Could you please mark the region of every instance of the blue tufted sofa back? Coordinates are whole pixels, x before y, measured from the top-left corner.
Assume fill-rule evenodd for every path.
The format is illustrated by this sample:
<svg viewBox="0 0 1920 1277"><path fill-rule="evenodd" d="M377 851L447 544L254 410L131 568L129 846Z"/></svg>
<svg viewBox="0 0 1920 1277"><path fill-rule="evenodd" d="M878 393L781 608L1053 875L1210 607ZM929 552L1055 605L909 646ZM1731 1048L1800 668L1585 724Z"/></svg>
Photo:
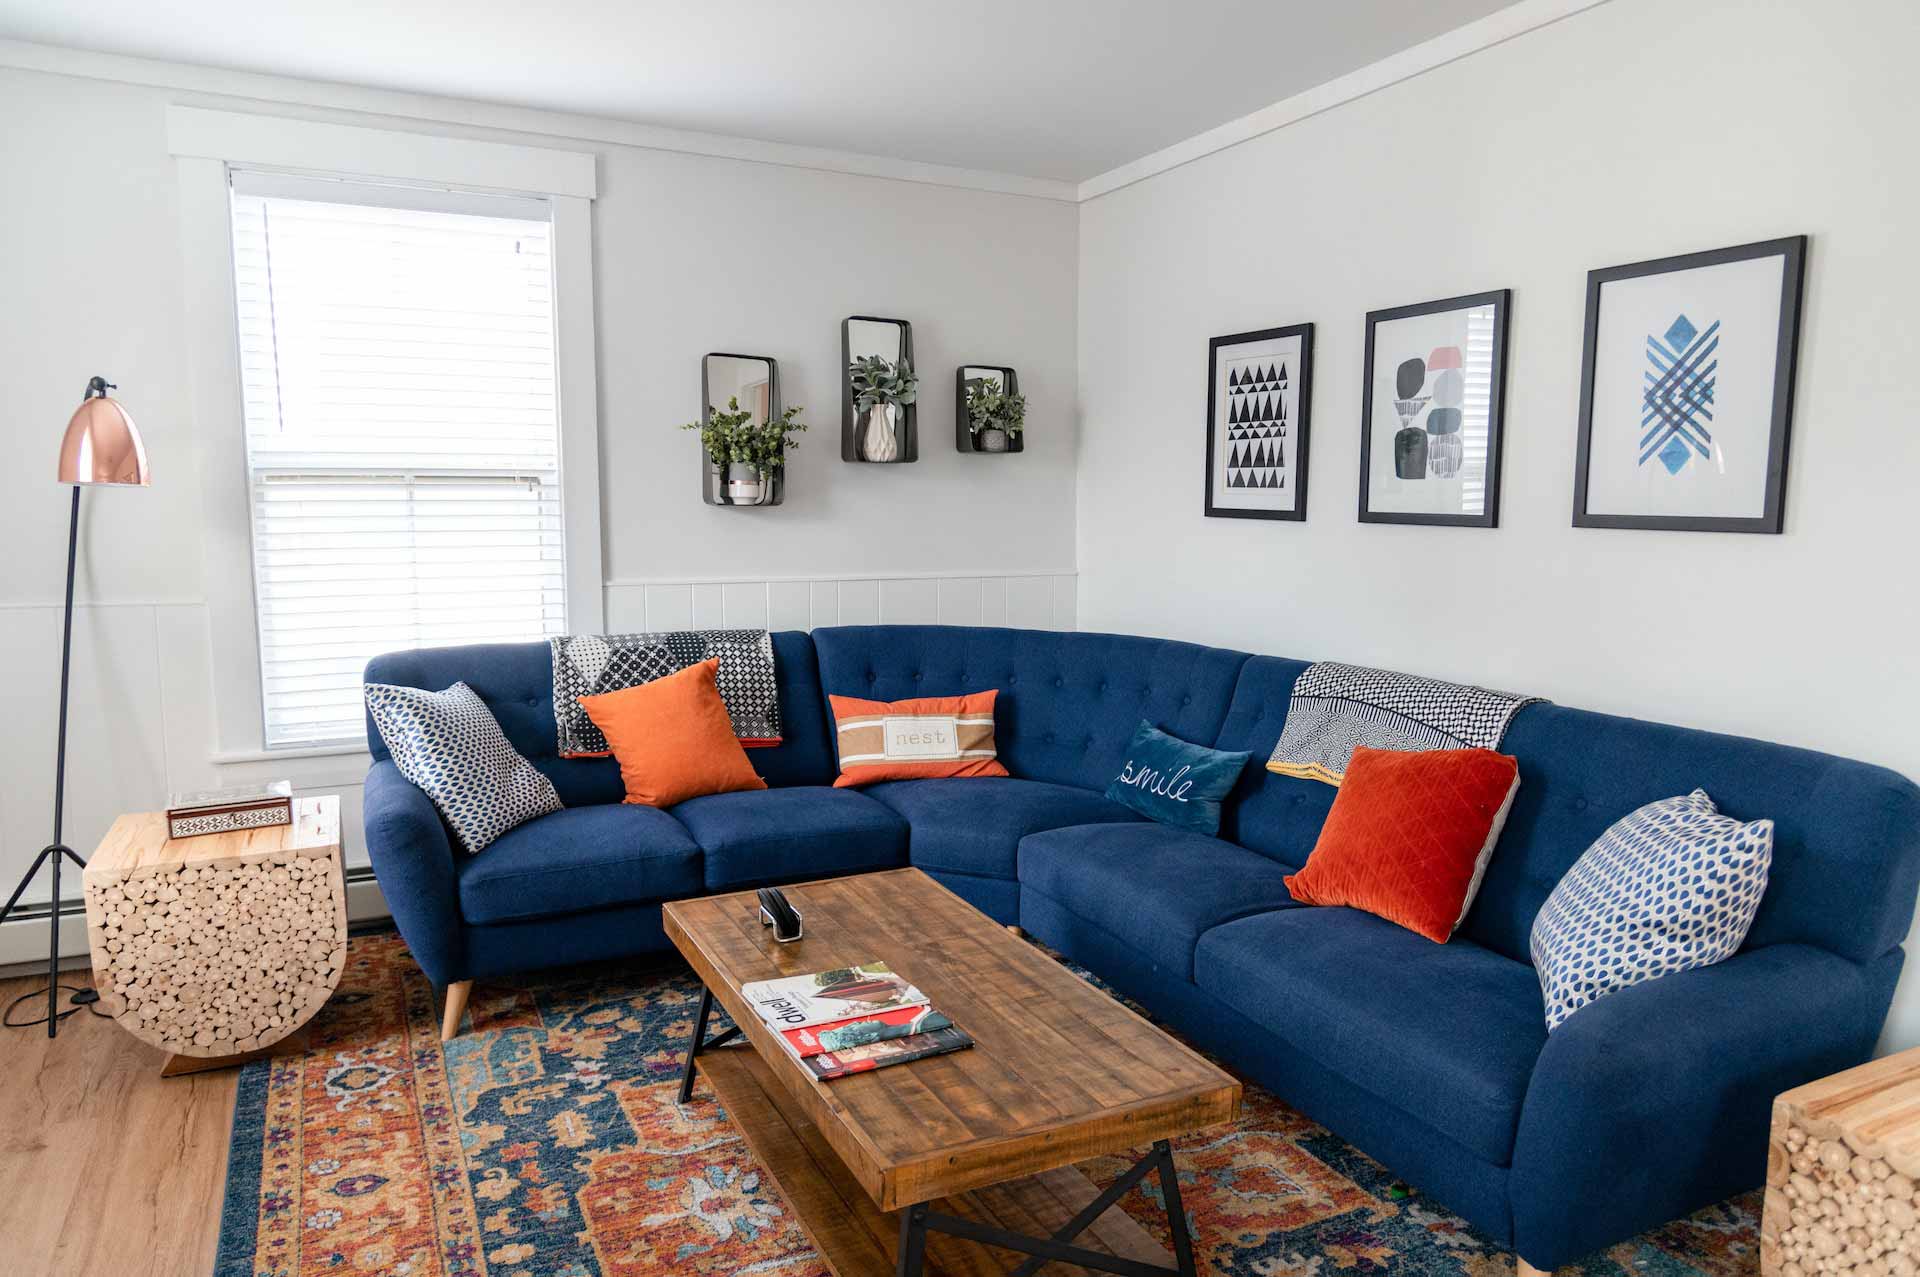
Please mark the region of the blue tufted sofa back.
<svg viewBox="0 0 1920 1277"><path fill-rule="evenodd" d="M1199 742L1215 739L1246 654L1161 639L1088 633L935 626L830 627L812 632L827 693L887 701L997 689L996 737L999 753L1013 775L1103 791L1120 767L1122 753L1143 718L1182 738Z"/></svg>
<svg viewBox="0 0 1920 1277"><path fill-rule="evenodd" d="M1284 725L1296 678L1309 667L1307 662L1257 655L1244 664L1225 720L1214 747L1253 754L1234 792L1224 806L1221 836L1296 869L1305 864L1338 789L1320 782L1275 774L1265 769Z"/></svg>
<svg viewBox="0 0 1920 1277"><path fill-rule="evenodd" d="M500 724L510 743L553 781L563 802L569 806L622 801L625 790L613 759L564 759L557 757L550 648L545 642L409 650L381 655L368 662L364 680L440 691L463 680L481 697ZM771 786L830 783L837 771L826 732L825 705L811 641L803 632L778 632L772 636L782 721L783 745L748 750L749 759ZM369 747L376 762L390 757L370 717L367 724Z"/></svg>
<svg viewBox="0 0 1920 1277"><path fill-rule="evenodd" d="M1614 821L1648 802L1704 788L1724 813L1743 819L1772 818L1777 824L1769 885L1745 947L1784 942L1810 943L1855 961L1865 962L1899 946L1909 930L1920 879L1920 788L1891 770L1800 748L1538 703L1516 715L1500 748L1518 759L1522 786L1462 934L1505 955L1527 962L1531 927L1540 906L1576 858Z"/></svg>

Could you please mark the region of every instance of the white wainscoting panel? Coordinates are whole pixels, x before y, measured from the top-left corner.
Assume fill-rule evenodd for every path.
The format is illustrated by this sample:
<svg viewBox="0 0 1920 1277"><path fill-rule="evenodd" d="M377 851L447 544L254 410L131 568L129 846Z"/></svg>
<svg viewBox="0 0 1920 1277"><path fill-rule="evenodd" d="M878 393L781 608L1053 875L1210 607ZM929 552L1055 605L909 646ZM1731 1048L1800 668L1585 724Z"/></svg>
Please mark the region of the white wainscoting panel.
<svg viewBox="0 0 1920 1277"><path fill-rule="evenodd" d="M833 625L886 624L944 624L1069 630L1075 627L1077 581L1073 572L921 574L844 577L645 581L614 581L607 586L606 615L609 632L695 628L757 628L806 630Z"/></svg>

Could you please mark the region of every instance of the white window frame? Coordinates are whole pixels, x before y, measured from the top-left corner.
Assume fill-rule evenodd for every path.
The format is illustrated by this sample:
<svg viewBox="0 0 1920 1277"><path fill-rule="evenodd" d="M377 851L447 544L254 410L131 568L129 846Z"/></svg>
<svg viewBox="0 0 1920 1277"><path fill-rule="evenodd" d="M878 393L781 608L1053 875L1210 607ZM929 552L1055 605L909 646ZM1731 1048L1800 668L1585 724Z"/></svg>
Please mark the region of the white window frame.
<svg viewBox="0 0 1920 1277"><path fill-rule="evenodd" d="M597 194L595 158L586 153L178 106L168 108L168 139L177 169L186 329L205 521L203 554L214 683L214 762L230 763L364 752L364 743L291 749L266 749L252 550L252 514L244 423L233 251L230 169L240 167L350 180L382 180L451 190L543 198L551 206L566 609L571 632L599 632L605 627L590 204Z"/></svg>

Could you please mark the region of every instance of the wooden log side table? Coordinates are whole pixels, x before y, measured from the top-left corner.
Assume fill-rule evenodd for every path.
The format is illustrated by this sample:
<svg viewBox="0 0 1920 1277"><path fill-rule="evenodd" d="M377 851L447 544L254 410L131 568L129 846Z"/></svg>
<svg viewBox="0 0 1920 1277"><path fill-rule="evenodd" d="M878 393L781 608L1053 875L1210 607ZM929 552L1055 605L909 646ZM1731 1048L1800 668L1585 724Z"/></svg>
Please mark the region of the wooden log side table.
<svg viewBox="0 0 1920 1277"><path fill-rule="evenodd" d="M345 961L347 923L337 795L296 799L292 824L172 840L163 812L121 815L104 838L82 874L94 976L104 1009L136 1036L173 1054L162 1073L173 1075L241 1063L280 1043L305 1025L337 987Z"/></svg>
<svg viewBox="0 0 1920 1277"><path fill-rule="evenodd" d="M1761 1270L1765 1277L1810 1277L1851 1272L1859 1277L1914 1277L1920 1270L1920 1047L1864 1064L1780 1094L1773 1106L1761 1240Z"/></svg>

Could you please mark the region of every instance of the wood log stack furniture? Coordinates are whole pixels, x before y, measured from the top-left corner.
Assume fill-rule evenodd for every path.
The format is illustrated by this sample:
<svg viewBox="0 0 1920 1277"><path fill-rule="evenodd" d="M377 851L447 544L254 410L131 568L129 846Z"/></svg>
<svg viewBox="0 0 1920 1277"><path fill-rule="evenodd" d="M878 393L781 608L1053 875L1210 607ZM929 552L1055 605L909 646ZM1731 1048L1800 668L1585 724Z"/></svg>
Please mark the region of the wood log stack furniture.
<svg viewBox="0 0 1920 1277"><path fill-rule="evenodd" d="M163 1071L170 1075L239 1063L287 1039L306 1024L337 987L346 957L347 927L337 796L298 799L292 824L179 839L168 838L165 812L121 815L103 839L83 874L94 978L104 1008L134 1035L173 1054Z"/></svg>
<svg viewBox="0 0 1920 1277"><path fill-rule="evenodd" d="M1237 1118L1242 1086L1227 1074L989 919L917 869L900 869L785 888L807 923L802 940L779 944L759 922L754 891L667 903L665 930L705 984L688 1052L682 1097L689 1097L697 1066L837 1277L916 1277L925 1270L983 1276L1005 1271L989 1247L1029 1257L1023 1273L1054 1260L1133 1277L1195 1273L1169 1139ZM867 962L886 961L977 1041L972 1049L823 1082L801 1068L740 995L743 982ZM1138 1182L1156 1171L1169 1213L1173 1257L1123 1211L1106 1209ZM1097 1192L1073 1162L1132 1149L1152 1150L1105 1192ZM716 999L738 1026L708 1040L705 1023ZM750 1045L718 1050L738 1035Z"/></svg>
<svg viewBox="0 0 1920 1277"><path fill-rule="evenodd" d="M1773 1106L1761 1242L1761 1269L1764 1277L1811 1277L1854 1273L1855 1277L1914 1277L1920 1270L1920 1048L1866 1063L1780 1094Z"/></svg>

